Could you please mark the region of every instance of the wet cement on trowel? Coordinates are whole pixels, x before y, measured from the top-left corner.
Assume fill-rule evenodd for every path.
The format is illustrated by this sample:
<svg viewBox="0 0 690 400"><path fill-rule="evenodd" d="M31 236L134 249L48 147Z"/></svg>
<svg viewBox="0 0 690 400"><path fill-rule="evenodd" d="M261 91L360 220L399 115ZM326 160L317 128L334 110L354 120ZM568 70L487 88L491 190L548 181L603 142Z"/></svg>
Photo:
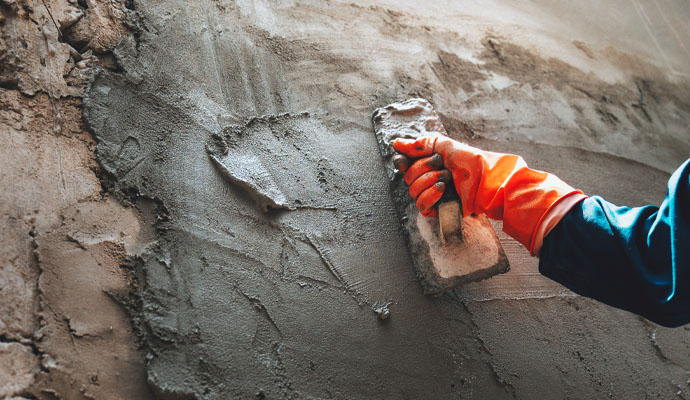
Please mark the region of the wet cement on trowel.
<svg viewBox="0 0 690 400"><path fill-rule="evenodd" d="M575 46L567 56L583 65L600 63L622 73L620 81L610 81L505 39L519 33L472 6L463 11L475 15L458 26L456 18L433 16L411 3L372 7L343 4L289 4L170 1L136 5L145 27L138 41L124 40L114 53L122 72L101 72L94 77L86 104L86 119L98 143L98 159L107 174L103 186L123 201L151 204L156 234L134 266L141 275L141 298L131 300L132 312L147 353L150 386L163 398L472 398L605 397L666 396L687 390L687 355L669 354L675 365L661 359L649 337L685 338L686 331L660 331L629 315L581 298L565 297L536 272L536 264L514 247L512 269L502 287L490 288L490 279L468 290L434 298L424 296L414 274L369 120L373 108L420 94L436 104L450 136L491 149L515 150L542 169L554 170L575 186L631 203L660 200L669 169L690 149L688 139L671 128L686 126L690 118L685 80L671 81L651 63L638 70L595 47L595 62ZM516 287L517 283L542 287L547 299L477 301ZM624 326L626 341L615 333ZM670 340L656 345L663 352Z"/></svg>
<svg viewBox="0 0 690 400"><path fill-rule="evenodd" d="M425 294L440 295L461 286L486 279L509 270L508 260L493 227L485 215L463 215L461 210L462 206L453 187L446 191L437 206L438 218L426 218L421 215L412 198L407 194L408 188L392 160L396 152L392 145L397 138L414 139L424 136L448 136L439 116L426 99L413 98L391 104L375 110L372 116L372 121L380 152L384 160L386 174L390 180L392 197L400 217L402 229L405 234L416 272ZM460 229L451 232L443 233L440 225L456 222ZM449 209L446 201L455 202L454 209Z"/></svg>

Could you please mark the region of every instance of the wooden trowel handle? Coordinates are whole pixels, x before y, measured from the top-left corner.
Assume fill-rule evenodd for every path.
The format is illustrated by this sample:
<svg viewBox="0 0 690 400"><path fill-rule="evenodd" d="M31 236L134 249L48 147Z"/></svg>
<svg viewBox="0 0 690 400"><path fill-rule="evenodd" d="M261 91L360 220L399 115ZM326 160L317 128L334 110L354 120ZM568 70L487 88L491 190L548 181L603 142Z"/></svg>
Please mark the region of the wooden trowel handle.
<svg viewBox="0 0 690 400"><path fill-rule="evenodd" d="M455 189L452 180L450 183L446 183L446 189L443 194L441 198L438 202L439 205L446 202L453 201L460 201L460 199Z"/></svg>
<svg viewBox="0 0 690 400"><path fill-rule="evenodd" d="M452 186L448 185L438 204L439 231L442 243L444 245L452 241L462 240L462 209L460 199L457 193Z"/></svg>

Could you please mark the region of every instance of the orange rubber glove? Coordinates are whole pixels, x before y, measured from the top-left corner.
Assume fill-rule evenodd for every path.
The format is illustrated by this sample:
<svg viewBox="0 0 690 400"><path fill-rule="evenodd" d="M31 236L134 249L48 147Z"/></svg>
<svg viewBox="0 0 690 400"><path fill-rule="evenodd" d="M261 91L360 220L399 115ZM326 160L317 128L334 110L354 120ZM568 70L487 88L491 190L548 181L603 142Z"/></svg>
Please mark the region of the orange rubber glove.
<svg viewBox="0 0 690 400"><path fill-rule="evenodd" d="M444 166L451 172L455 188L461 200L464 215L477 214L485 214L491 219L503 220L503 231L523 244L533 254L535 234L544 218L552 207L563 199L576 194L583 195L582 191L574 189L554 175L528 168L521 156L484 151L445 137L438 136L415 139L397 139L393 145L397 151L411 158L428 157L438 153L442 158ZM415 185L415 193L425 193L429 190L440 190L439 180L434 181L431 176L418 184L417 181L430 172L412 173L413 169L422 170L433 167L433 163L425 167L417 166L421 159L411 165L404 176L411 190ZM417 205L421 212L428 214L440 197L440 194L423 198L418 194Z"/></svg>
<svg viewBox="0 0 690 400"><path fill-rule="evenodd" d="M417 160L410 166L409 164L410 160L406 156L396 155L394 159L394 166L400 171L405 173L403 179L409 187L409 193L412 199L416 201L416 205L422 215L426 217L437 217L438 213L435 205L444 193L447 183L451 182L452 178L450 171L443 168L443 158L438 153L428 157L424 157Z"/></svg>

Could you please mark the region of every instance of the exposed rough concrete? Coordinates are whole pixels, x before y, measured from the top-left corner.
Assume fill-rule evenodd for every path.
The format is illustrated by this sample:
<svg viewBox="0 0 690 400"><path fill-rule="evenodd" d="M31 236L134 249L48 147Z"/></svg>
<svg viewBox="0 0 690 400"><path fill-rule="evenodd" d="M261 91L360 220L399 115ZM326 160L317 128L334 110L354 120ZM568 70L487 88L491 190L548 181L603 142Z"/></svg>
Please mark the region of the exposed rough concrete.
<svg viewBox="0 0 690 400"><path fill-rule="evenodd" d="M523 154L531 165L558 173L569 183L617 202L634 205L661 200L668 173L690 154L690 62L684 39L688 34L681 1L663 5L588 3L575 9L539 1L517 7L507 3L442 2L433 6L417 2L383 1L376 5L340 2L168 1L136 5L144 26L140 37L123 39L114 52L120 70L101 70L92 82L86 103L87 121L96 138L99 163L107 174L104 185L123 202L136 204L149 219L157 240L132 263L145 283L128 304L149 352L148 377L156 392L165 398L470 398L658 397L689 396L687 360L672 351L688 341L688 329L666 330L572 294L538 275L535 262L513 240L502 238L513 268L510 273L436 299L425 297L415 278L369 120L373 108L413 96L428 97L439 111L450 136L484 148ZM244 185L233 184L207 153L254 157L256 164L230 163L232 168L248 168ZM268 210L269 187L280 189L289 210ZM385 321L375 313L386 303Z"/></svg>
<svg viewBox="0 0 690 400"><path fill-rule="evenodd" d="M146 377L142 370L143 354L138 350L135 336L124 309L114 300L128 294L130 285L135 284L128 272L130 255L139 252L138 243L148 243L147 236L139 229L139 218L132 208L124 208L111 199L98 202L88 202L62 210L63 222L37 238L37 256L42 271L39 281L42 309L40 314L43 324L35 335L39 340L39 348L45 352L43 360L47 369L37 376L36 388L49 388L63 398L78 398L82 396L126 398L130 396L142 396L148 394Z"/></svg>
<svg viewBox="0 0 690 400"><path fill-rule="evenodd" d="M39 371L39 361L30 347L17 343L3 343L0 343L0 397L5 398L15 394L25 392L33 382L35 374Z"/></svg>
<svg viewBox="0 0 690 400"><path fill-rule="evenodd" d="M46 2L42 0L2 1L0 8L2 27L2 40L0 46L3 62L0 68L0 86L10 89L19 89L23 94L32 96L40 92L48 93L54 99L66 96L82 96L84 82L88 77L88 67L93 63L102 64L102 60L92 59L94 51L100 53L106 52L119 42L125 31L121 21L127 12L123 2L115 2L107 5L91 0L82 2L63 0ZM89 42L84 42L84 37L92 38Z"/></svg>
<svg viewBox="0 0 690 400"><path fill-rule="evenodd" d="M130 291L132 275L124 268L147 240L137 212L104 196L94 155L95 143L83 126L81 97L93 66L117 69L109 50L131 31L123 25L123 19L135 21L124 2L54 1L0 1L0 141L0 211L3 221L0 251L0 398L111 398L115 399L151 398L144 371L144 354L139 348L129 320L114 298Z"/></svg>

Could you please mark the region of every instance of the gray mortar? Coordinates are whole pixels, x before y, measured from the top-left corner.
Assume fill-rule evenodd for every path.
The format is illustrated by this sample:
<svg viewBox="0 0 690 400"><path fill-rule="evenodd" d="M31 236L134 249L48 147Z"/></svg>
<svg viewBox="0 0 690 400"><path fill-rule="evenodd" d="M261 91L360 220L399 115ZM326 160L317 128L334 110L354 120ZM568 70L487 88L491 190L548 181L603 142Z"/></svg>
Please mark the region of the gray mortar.
<svg viewBox="0 0 690 400"><path fill-rule="evenodd" d="M380 320L386 320L390 317L391 313L389 306L391 305L391 301L383 302L379 302L381 301L374 303L371 307L374 312Z"/></svg>
<svg viewBox="0 0 690 400"><path fill-rule="evenodd" d="M636 72L651 83L644 105L653 121L663 119L666 125L639 120L624 113L640 96L632 79L613 85L494 36L514 32L485 15L451 23L442 15L432 18L410 4L367 8L339 3L247 6L226 1L171 1L136 3L144 28L138 42L125 40L114 53L123 73L102 71L94 77L84 113L97 141L97 152L111 192L140 206L153 200L168 212L155 223L156 237L137 265L142 277L141 305L133 316L142 323L150 384L162 398L532 398L671 397L679 390L687 396L687 370L660 359L648 338L648 327L633 316L584 299L556 296L544 299L477 302L459 292L436 298L424 296L415 276L369 121L371 109L417 93L437 103L450 137L473 139L484 148L520 151L540 168L561 171L572 184L632 204L660 199L669 167L690 150L687 136L672 135L668 127L687 126L690 114L684 94L687 83L670 83L653 68ZM264 212L250 192L234 183L213 162L207 151L219 137L225 143L241 131L237 151L252 152L263 164L287 200L273 199L274 203L316 207ZM460 33L482 32L491 25L492 40L468 36L484 72L468 84L461 69L435 59L465 42ZM535 275L535 261L511 262L510 282L549 288L548 281ZM527 82L500 90L486 90L489 71ZM618 115L619 128L605 126L596 110L604 93L611 100L604 108ZM395 315L382 323L370 307L392 300ZM523 118L538 116L540 126L505 118L506 109ZM662 331L658 335L684 340L689 333ZM675 352L672 358L686 369L687 354ZM477 90L476 96L464 103L463 88ZM620 140L629 144L629 153L616 153ZM539 72L539 79L525 73L524 64ZM379 64L369 64L371 54L383 54ZM512 280L519 271L531 272L525 280ZM571 122L563 116L577 109L581 110ZM625 340L619 340L619 327L625 327Z"/></svg>
<svg viewBox="0 0 690 400"><path fill-rule="evenodd" d="M215 135L207 148L209 156L221 173L233 184L246 190L260 205L264 212L279 209L295 210L299 208L307 209L335 210L335 206L323 203L329 201L329 189L326 176L330 173L329 160L321 155L326 154L329 150L312 147L313 139L310 133L325 129L309 119L307 112L296 115L287 114L256 117L239 126L230 127L223 129L223 136ZM319 166L313 172L300 166L310 164ZM311 188L303 183L319 182L319 185Z"/></svg>

